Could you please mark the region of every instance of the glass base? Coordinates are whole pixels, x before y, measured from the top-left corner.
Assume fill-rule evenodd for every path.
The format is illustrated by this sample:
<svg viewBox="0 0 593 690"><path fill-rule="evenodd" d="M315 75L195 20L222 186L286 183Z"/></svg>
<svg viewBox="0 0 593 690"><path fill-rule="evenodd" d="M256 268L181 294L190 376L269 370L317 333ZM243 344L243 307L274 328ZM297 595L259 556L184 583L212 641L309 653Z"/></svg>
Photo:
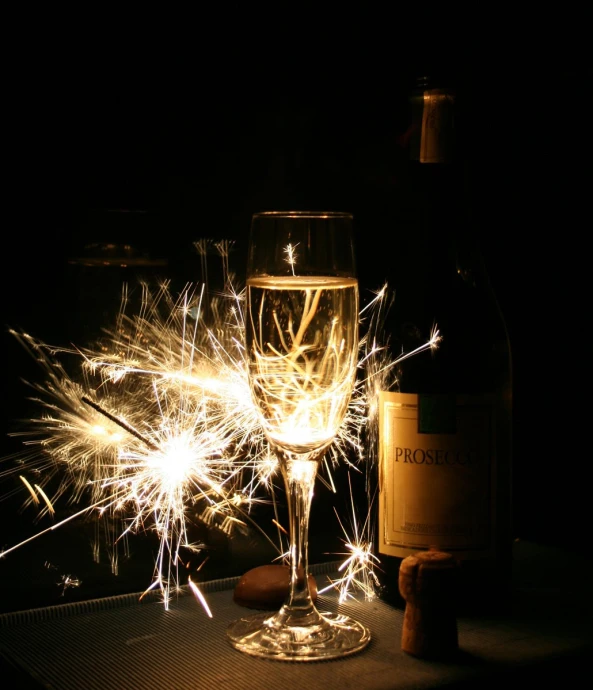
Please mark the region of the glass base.
<svg viewBox="0 0 593 690"><path fill-rule="evenodd" d="M285 661L315 661L343 657L359 651L366 647L371 638L370 631L363 625L346 616L328 613L318 616L316 623L307 626L287 625L283 622L278 614L261 613L234 621L227 629L227 635L232 645L237 649L250 655Z"/></svg>

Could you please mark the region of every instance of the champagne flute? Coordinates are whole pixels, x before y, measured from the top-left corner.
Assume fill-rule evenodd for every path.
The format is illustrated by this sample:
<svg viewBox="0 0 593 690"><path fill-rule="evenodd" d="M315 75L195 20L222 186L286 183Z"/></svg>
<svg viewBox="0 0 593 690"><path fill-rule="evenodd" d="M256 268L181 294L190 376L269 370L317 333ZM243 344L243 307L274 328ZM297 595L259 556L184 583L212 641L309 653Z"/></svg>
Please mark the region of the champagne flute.
<svg viewBox="0 0 593 690"><path fill-rule="evenodd" d="M253 214L248 251L247 278L246 340L251 392L266 435L278 458L286 489L289 519L290 588L287 600L276 614L260 613L234 621L226 631L233 647L251 655L287 661L321 660L345 656L363 649L370 640L370 631L363 625L343 615L319 612L312 600L308 582L308 534L310 510L319 461L333 441L344 419L355 383L358 349L359 292L355 269L352 214L339 212L273 211Z"/></svg>

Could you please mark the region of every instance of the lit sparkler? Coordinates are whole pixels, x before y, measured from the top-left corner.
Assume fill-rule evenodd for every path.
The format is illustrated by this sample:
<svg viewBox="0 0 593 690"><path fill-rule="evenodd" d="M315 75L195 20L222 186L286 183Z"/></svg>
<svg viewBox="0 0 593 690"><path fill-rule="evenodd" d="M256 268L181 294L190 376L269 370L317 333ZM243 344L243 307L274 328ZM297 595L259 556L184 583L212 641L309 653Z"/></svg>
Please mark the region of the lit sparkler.
<svg viewBox="0 0 593 690"><path fill-rule="evenodd" d="M88 504L59 523L0 553L0 557L79 516L95 512L117 519L122 527L114 542L125 542L127 535L141 531L155 531L160 542L152 582L146 591L159 588L168 607L172 589L178 588L182 549L200 553L202 545L192 543L187 529L191 510L206 524L215 524L229 534L249 521L268 537L251 516L254 504L271 499L279 525L275 496L278 463L269 446L251 398L244 346L243 293L234 290L228 276L228 244L217 245L225 267L226 293L206 300L206 288L187 285L176 300L172 297L168 283L161 284L154 295L145 283L139 313L128 317L126 289L114 328L92 347L78 350L53 348L23 332L11 332L39 362L46 376L44 383L29 384L45 414L33 420L24 442L26 448L16 469L28 494L25 504L37 506L41 516L52 514L55 502L66 496L72 505L87 498ZM318 478L335 490L331 472L341 460L356 470L366 460L368 506L372 506L374 489L368 479L376 457L376 423L378 391L395 383L395 366L407 357L438 344L439 333L435 330L426 346L392 361L386 345L377 343L389 305L386 285L361 312L361 323L365 326L360 345L359 374L344 422L323 460L325 475ZM373 529L368 517L360 528L355 519L350 539L338 515L349 554L343 565L344 576L331 585L339 589L341 600L357 589L370 598L374 590ZM75 355L78 366L76 377L71 377L59 357ZM188 578L188 586L211 614L195 582ZM278 527L278 554L284 554L282 530ZM295 247L287 248L287 261L296 261ZM36 481L29 482L27 473L36 475ZM115 572L116 551L111 556ZM58 479L57 489L47 490ZM205 246L195 245L205 254Z"/></svg>
<svg viewBox="0 0 593 690"><path fill-rule="evenodd" d="M250 506L261 483L270 481L269 457L249 402L250 396L239 355L233 356L221 339L224 331L233 335L232 330L200 327L201 301L187 288L179 302L168 303L168 315L163 321L158 305L146 288L140 314L130 320L122 313L112 335L93 350L81 351L84 386L73 381L50 348L21 333L13 332L45 368L47 382L33 386L49 413L34 421L29 444L37 444L37 453L28 454L44 469L41 475L46 484L54 474L62 473L62 482L50 501L40 484L33 486L23 475L23 482L29 491L29 502L39 503L40 494L46 499L47 509L69 488L76 501L89 489L91 501L84 512L109 511L127 522L118 540L130 533L151 528L161 539L152 586L159 586L167 603L171 587L177 585L181 548L193 549L187 534L187 512L192 507L221 516L225 531L249 518ZM169 296L166 286L161 286L158 297L167 303ZM260 453L267 464L261 478L258 458ZM234 341L240 352L240 339Z"/></svg>

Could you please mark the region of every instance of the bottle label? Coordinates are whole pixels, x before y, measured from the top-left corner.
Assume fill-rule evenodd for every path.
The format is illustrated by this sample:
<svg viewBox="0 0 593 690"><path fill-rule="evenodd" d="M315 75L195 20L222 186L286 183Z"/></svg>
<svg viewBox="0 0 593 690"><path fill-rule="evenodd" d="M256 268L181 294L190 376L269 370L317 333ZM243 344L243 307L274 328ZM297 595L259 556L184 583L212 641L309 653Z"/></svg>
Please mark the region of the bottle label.
<svg viewBox="0 0 593 690"><path fill-rule="evenodd" d="M379 522L378 549L383 554L403 558L418 550L433 547L450 552L462 552L466 558L479 557L491 548L494 504L492 473L495 467L493 406L489 400L478 396L444 396L381 392L379 414L379 449L380 467Z"/></svg>

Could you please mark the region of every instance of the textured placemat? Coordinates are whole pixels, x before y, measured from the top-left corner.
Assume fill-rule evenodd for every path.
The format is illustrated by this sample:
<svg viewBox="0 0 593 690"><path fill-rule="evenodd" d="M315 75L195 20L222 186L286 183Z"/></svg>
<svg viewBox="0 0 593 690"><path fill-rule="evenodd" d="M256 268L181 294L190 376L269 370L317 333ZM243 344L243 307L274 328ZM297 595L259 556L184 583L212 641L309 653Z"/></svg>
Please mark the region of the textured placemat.
<svg viewBox="0 0 593 690"><path fill-rule="evenodd" d="M352 601L339 605L335 591L319 596L318 608L323 611L339 611L351 616L370 627L373 637L368 647L356 655L336 660L316 662L280 662L250 657L232 648L224 635L229 623L250 611L233 603L232 590L239 578L199 584L214 617L209 618L199 601L187 591L172 601L168 611L156 596L139 602L136 594L0 615L0 652L38 681L42 687L54 690L171 690L270 689L301 688L305 690L340 688L426 688L452 685L492 687L503 680L501 674L528 667L532 681L534 669L554 659L567 660L592 652L591 638L582 630L549 611L535 617L529 606L518 620L459 620L459 640L463 653L455 663L430 662L405 655L400 648L403 612L383 602ZM312 567L319 587L325 586L335 564Z"/></svg>

